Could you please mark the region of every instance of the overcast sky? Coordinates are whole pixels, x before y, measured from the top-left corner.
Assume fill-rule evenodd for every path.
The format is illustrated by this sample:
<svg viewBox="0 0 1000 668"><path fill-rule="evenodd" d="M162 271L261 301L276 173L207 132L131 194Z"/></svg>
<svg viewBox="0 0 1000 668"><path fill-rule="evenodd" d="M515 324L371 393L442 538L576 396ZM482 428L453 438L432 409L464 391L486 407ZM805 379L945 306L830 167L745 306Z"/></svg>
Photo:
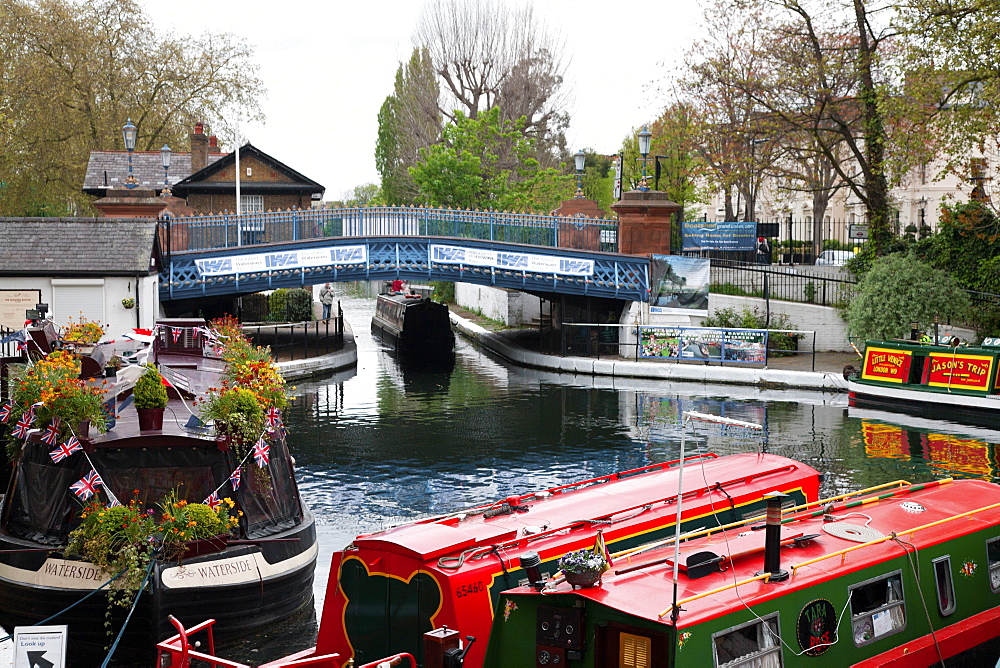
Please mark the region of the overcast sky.
<svg viewBox="0 0 1000 668"><path fill-rule="evenodd" d="M374 162L378 110L391 91L397 66L413 51L412 34L423 0L286 0L282 2L255 0L175 0L170 2L139 0L157 28L183 33L232 32L253 44L268 94L262 105L267 123L244 128L245 140L326 187L325 200L335 200L358 184L380 181ZM533 0L534 12L567 39L568 85L573 97L568 141L571 152L584 148L613 154L629 130L655 118L663 105L663 97L656 92L657 83L694 36L701 9L693 2L651 3L641 10L637 4L578 0ZM517 0L501 0L516 6L524 3Z"/></svg>

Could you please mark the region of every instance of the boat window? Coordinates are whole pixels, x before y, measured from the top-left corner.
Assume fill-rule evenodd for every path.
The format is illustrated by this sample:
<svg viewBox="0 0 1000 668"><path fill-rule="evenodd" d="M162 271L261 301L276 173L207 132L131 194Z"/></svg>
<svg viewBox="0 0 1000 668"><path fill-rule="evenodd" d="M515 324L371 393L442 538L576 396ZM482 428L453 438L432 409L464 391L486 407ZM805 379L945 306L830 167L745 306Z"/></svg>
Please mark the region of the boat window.
<svg viewBox="0 0 1000 668"><path fill-rule="evenodd" d="M987 541L987 557L991 589L995 593L1000 592L1000 537Z"/></svg>
<svg viewBox="0 0 1000 668"><path fill-rule="evenodd" d="M765 668L779 668L782 664L781 644L778 632L778 615L776 613L759 620L715 634L713 638L715 665L721 668L740 668L744 667Z"/></svg>
<svg viewBox="0 0 1000 668"><path fill-rule="evenodd" d="M942 615L948 615L955 611L956 604L954 594L954 589L949 556L944 556L933 560L936 587L939 609Z"/></svg>
<svg viewBox="0 0 1000 668"><path fill-rule="evenodd" d="M651 668L651 638L624 632L620 634L619 657L619 668Z"/></svg>
<svg viewBox="0 0 1000 668"><path fill-rule="evenodd" d="M906 624L901 572L897 572L865 582L850 588L853 636L857 646L862 646L902 630Z"/></svg>

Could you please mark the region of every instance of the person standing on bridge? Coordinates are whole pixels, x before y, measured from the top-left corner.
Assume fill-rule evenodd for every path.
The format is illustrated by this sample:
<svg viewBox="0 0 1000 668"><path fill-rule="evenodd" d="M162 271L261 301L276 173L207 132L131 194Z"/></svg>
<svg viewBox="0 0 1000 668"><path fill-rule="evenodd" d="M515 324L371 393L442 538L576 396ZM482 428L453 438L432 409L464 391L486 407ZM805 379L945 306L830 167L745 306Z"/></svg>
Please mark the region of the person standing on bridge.
<svg viewBox="0 0 1000 668"><path fill-rule="evenodd" d="M331 309L334 298L334 294L332 290L331 283L327 282L321 290L319 296L323 311L322 316L322 320L329 320L331 313Z"/></svg>

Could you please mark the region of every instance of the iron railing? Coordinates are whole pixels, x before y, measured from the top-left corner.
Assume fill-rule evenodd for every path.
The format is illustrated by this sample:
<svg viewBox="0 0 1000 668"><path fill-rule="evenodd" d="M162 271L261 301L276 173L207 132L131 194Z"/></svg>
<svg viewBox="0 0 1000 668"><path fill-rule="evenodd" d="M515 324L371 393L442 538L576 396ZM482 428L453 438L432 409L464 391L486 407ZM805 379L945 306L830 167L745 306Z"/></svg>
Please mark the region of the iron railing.
<svg viewBox="0 0 1000 668"><path fill-rule="evenodd" d="M327 320L317 320L295 323L253 324L242 324L243 331L254 345L269 346L276 361L289 361L322 355L339 350L343 347L344 335L344 315L339 301L336 316Z"/></svg>
<svg viewBox="0 0 1000 668"><path fill-rule="evenodd" d="M162 221L165 234L161 241L165 253L222 248L333 237L411 236L444 236L610 252L617 252L618 222L613 220L487 211L475 211L413 207L370 207L360 208L297 210L241 214L218 214L181 218L169 218Z"/></svg>
<svg viewBox="0 0 1000 668"><path fill-rule="evenodd" d="M829 306L848 303L856 290L856 279L846 275L836 276L815 271L809 271L715 259L711 259L710 293L767 298Z"/></svg>

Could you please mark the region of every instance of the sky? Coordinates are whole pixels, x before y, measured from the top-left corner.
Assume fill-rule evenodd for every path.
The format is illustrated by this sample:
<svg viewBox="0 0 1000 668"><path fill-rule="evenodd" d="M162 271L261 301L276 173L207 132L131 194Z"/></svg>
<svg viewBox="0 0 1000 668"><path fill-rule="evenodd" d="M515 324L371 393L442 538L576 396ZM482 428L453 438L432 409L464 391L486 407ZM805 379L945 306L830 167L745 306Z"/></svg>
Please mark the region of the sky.
<svg viewBox="0 0 1000 668"><path fill-rule="evenodd" d="M380 181L374 160L378 110L392 90L396 69L411 55L413 30L424 3L420 0L286 0L282 2L255 0L138 0L158 31L197 35L206 31L234 33L252 44L268 96L262 103L266 123L242 126L243 139L325 187L325 200L337 200L356 186ZM588 0L528 0L537 15L566 39L567 85L571 95L568 147L571 152L587 148L612 155L630 130L656 118L665 104L657 86L694 37L701 11L695 2L652 3L638 11L636 5ZM510 5L522 5L524 0L499 0Z"/></svg>

